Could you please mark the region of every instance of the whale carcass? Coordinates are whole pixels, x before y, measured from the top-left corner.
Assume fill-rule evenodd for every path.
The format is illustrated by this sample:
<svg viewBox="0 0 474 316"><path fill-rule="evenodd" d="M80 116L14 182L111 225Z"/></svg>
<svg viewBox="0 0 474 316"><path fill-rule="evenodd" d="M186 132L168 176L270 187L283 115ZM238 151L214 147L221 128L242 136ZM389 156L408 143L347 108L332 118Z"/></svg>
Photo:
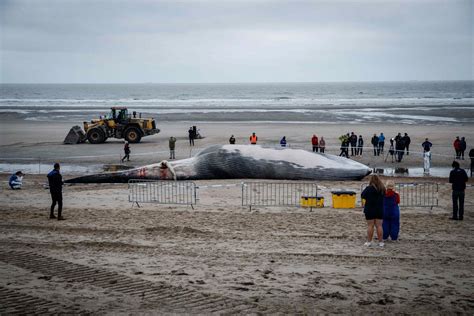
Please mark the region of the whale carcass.
<svg viewBox="0 0 474 316"><path fill-rule="evenodd" d="M67 180L66 183L124 183L131 179L172 180L229 179L268 179L291 180L360 180L372 171L368 166L346 158L328 154L314 153L301 149L279 148L267 148L256 145L214 145L203 150L191 158L173 161L167 161L118 172L111 172L84 176Z"/></svg>

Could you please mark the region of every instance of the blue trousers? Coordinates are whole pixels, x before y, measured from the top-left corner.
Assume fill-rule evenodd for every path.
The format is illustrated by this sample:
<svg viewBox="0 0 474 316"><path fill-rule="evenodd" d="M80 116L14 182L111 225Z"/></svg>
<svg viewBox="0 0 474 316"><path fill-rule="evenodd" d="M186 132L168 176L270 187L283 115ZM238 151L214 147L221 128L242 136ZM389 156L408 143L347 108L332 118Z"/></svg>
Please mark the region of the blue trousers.
<svg viewBox="0 0 474 316"><path fill-rule="evenodd" d="M454 191L453 189L452 193L453 209L453 218L463 220L464 208L465 191Z"/></svg>
<svg viewBox="0 0 474 316"><path fill-rule="evenodd" d="M384 218L382 228L383 226L383 240L388 239L389 235L392 240L397 240L398 238L400 227L400 218L398 217L392 217L390 218Z"/></svg>

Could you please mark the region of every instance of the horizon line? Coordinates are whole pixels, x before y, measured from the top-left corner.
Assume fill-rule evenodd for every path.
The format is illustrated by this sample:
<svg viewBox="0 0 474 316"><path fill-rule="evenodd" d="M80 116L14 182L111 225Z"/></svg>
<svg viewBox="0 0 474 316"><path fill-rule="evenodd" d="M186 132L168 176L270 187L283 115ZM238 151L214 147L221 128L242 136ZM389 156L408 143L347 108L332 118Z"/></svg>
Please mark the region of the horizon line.
<svg viewBox="0 0 474 316"><path fill-rule="evenodd" d="M425 80L409 79L411 80L378 80L342 81L280 81L240 82L0 82L1 85L13 84L18 85L42 84L46 85L53 84L75 85L86 84L98 84L96 85L105 84L115 85L128 84L132 85L135 84L194 84L264 84L297 84L320 83L385 83L408 82L447 82L474 81L474 77L473 79L449 79L443 80L439 79Z"/></svg>

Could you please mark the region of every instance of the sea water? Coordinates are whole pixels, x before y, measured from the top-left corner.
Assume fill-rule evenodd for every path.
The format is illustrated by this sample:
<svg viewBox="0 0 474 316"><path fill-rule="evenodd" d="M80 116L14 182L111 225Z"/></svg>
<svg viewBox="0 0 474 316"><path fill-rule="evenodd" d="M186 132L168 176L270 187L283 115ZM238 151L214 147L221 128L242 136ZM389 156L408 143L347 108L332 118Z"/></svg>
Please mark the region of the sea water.
<svg viewBox="0 0 474 316"><path fill-rule="evenodd" d="M407 82L311 83L258 83L224 84L31 84L0 84L0 115L14 116L21 119L47 121L60 119L64 121L79 122L107 113L111 106L126 106L132 111L153 117L159 121L172 121L215 122L229 121L292 122L314 122L330 124L345 123L374 123L378 122L412 124L445 124L474 123L474 81L436 81L424 82L413 81Z"/></svg>

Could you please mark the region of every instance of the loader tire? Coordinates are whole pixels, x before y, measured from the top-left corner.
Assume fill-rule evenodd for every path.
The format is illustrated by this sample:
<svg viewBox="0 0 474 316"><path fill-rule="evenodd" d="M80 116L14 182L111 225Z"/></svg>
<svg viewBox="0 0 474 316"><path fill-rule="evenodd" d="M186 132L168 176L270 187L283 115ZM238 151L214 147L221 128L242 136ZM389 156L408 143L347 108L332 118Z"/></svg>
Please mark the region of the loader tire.
<svg viewBox="0 0 474 316"><path fill-rule="evenodd" d="M142 137L140 132L138 128L133 127L129 127L125 132L125 139L130 143L139 143Z"/></svg>
<svg viewBox="0 0 474 316"><path fill-rule="evenodd" d="M91 128L87 133L87 137L88 141L92 144L96 144L103 143L105 142L106 138L105 134L103 130L99 128Z"/></svg>

